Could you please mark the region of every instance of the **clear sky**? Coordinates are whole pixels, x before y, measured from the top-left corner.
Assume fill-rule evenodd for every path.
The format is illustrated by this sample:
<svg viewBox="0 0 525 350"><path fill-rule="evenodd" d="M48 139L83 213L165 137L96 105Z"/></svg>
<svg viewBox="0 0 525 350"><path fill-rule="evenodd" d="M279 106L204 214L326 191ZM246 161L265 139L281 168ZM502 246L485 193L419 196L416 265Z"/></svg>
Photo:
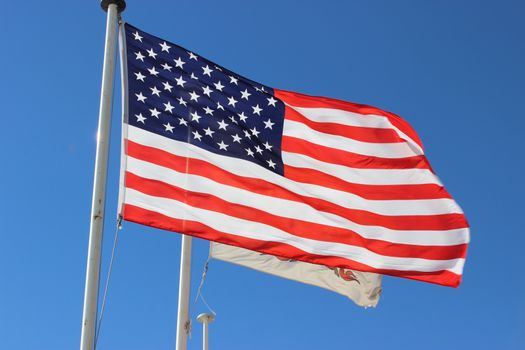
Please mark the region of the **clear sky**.
<svg viewBox="0 0 525 350"><path fill-rule="evenodd" d="M524 1L327 1L190 1L130 0L123 17L133 25L185 47L247 77L273 87L369 104L397 113L410 122L421 136L429 159L442 181L465 211L473 232L462 285L455 289L386 276L382 298L377 309L362 309L338 294L213 260L202 292L218 315L210 330L210 349L525 349L524 213L525 65L525 5ZM1 38L0 73L1 130L0 203L0 349L77 349L80 335L105 24L105 15L96 1L3 1L0 13ZM176 323L180 245L180 235L126 223L121 233L98 349L174 349ZM117 197L120 119L120 86L117 78L109 175L107 213L102 276L106 274L113 239ZM208 251L207 242L194 239L191 317L207 310L202 302L192 303ZM201 349L201 327L195 322L189 349Z"/></svg>

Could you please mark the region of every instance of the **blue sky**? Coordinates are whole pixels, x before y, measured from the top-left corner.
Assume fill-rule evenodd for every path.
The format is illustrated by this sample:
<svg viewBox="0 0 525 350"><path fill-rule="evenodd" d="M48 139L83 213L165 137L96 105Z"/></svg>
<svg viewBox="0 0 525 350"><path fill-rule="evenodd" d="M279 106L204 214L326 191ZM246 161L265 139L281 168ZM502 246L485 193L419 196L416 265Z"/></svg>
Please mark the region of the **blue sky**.
<svg viewBox="0 0 525 350"><path fill-rule="evenodd" d="M211 349L386 349L525 349L525 283L523 279L524 148L525 46L525 4L520 1L202 1L129 1L123 18L144 30L179 44L230 69L269 86L372 105L395 112L410 122L420 135L434 169L467 214L473 232L462 286L454 289L386 276L382 299L376 309L362 309L338 294L212 260L204 289L205 298L218 315L210 330ZM0 232L0 347L7 349L73 349L79 344L105 25L105 16L96 1L12 1L4 3L0 12L2 39L0 99L2 106ZM100 341L99 349L173 349L175 343L180 235L125 223L120 238ZM120 87L117 79L109 172L107 213L102 273L104 278L113 238L117 196L119 147ZM193 300L207 254L207 242L194 240L191 317L207 309ZM195 322L189 349L201 349L201 329Z"/></svg>

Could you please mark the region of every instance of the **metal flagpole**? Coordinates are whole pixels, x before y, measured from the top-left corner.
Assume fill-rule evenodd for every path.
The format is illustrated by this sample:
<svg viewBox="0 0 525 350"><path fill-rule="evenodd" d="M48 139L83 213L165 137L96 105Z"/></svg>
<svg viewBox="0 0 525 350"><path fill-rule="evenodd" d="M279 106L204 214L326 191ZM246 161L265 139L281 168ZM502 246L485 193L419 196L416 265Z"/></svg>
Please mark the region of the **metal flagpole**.
<svg viewBox="0 0 525 350"><path fill-rule="evenodd" d="M215 320L215 316L212 314L204 313L199 315L198 314L197 320L202 323L203 323L203 350L208 350L208 337L209 323L213 322Z"/></svg>
<svg viewBox="0 0 525 350"><path fill-rule="evenodd" d="M191 261L191 255L192 237L187 235L182 235L181 255L180 272L178 307L177 327L176 350L187 350L187 339L191 325L189 318L189 301L190 283Z"/></svg>
<svg viewBox="0 0 525 350"><path fill-rule="evenodd" d="M124 10L126 5L124 0L103 0L100 5L107 13L107 18L105 44L98 129L93 191L88 253L82 324L80 350L93 350L94 345L95 325L98 305L99 279L103 225L104 217L107 164L109 148L110 124L115 58L117 14Z"/></svg>

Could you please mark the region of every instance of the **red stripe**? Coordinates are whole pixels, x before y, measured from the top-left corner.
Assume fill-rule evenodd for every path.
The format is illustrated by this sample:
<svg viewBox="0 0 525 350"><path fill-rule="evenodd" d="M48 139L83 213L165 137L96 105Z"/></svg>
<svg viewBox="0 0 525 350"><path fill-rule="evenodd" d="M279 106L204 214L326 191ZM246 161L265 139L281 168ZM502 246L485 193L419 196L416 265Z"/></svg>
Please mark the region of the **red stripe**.
<svg viewBox="0 0 525 350"><path fill-rule="evenodd" d="M282 141L282 151L293 153L299 153L324 162L347 166L352 168L373 169L411 169L415 168L426 169L431 169L425 156L417 156L402 158L383 158L372 156L368 156L341 150L328 147L309 142L295 137L283 136Z"/></svg>
<svg viewBox="0 0 525 350"><path fill-rule="evenodd" d="M440 199L444 198L451 199L451 197L443 186L435 184L399 185L372 185L356 184L345 181L339 178L314 169L293 167L285 165L284 170L285 176L293 181L321 186L351 193L356 194L363 198L374 200L407 200L430 199Z"/></svg>
<svg viewBox="0 0 525 350"><path fill-rule="evenodd" d="M279 198L287 199L306 204L317 210L335 214L362 225L380 226L397 230L447 230L468 227L463 214L423 215L401 216L387 216L365 211L345 208L328 201L315 198L298 195L274 184L263 180L239 176L226 171L216 166L201 160L191 158L187 159L162 150L141 145L128 140L128 155L132 157L156 164L180 172L185 172L206 177L219 183L247 190L251 192Z"/></svg>
<svg viewBox="0 0 525 350"><path fill-rule="evenodd" d="M125 204L123 210L123 216L125 220L149 226L190 235L204 239L252 250L271 255L333 267L347 268L361 271L392 275L417 280L455 287L459 285L461 276L448 271L442 271L427 273L423 273L415 271L406 271L375 269L367 265L351 260L339 257L317 255L305 252L292 246L282 243L257 240L239 236L216 230L201 223L193 221L176 219L131 205Z"/></svg>
<svg viewBox="0 0 525 350"><path fill-rule="evenodd" d="M264 211L243 205L229 202L211 194L191 191L157 180L144 178L132 173L126 172L126 187L133 189L151 196L166 198L185 203L193 207L221 213L234 217L271 226L296 236L314 240L339 243L362 247L381 255L400 257L416 257L434 260L443 260L463 258L466 252L466 244L451 246L425 246L401 244L364 238L357 233L350 230L274 215Z"/></svg>
<svg viewBox="0 0 525 350"><path fill-rule="evenodd" d="M392 129L376 128L352 126L326 122L318 122L310 120L289 106L285 106L285 119L302 123L314 130L327 134L336 135L360 141L372 143L400 143L405 141L400 138L396 131Z"/></svg>
<svg viewBox="0 0 525 350"><path fill-rule="evenodd" d="M365 117L368 115L377 115L386 117L393 125L404 133L420 146L422 149L423 146L421 141L415 131L405 120L393 113L382 110L371 106L353 103L345 101L330 98L314 96L310 96L294 92L274 89L274 95L288 104L293 106L311 108L327 108L338 109L355 113L361 114Z"/></svg>
<svg viewBox="0 0 525 350"><path fill-rule="evenodd" d="M304 183L310 183L351 193L366 199L377 200L429 199L450 198L450 196L442 186L432 184L410 185L376 185L354 184L312 169L298 168L285 165L285 176L291 180ZM155 162L160 165L169 167L173 169L182 172L186 169L177 168L173 168L174 165L164 162L159 163L158 157L170 156L177 160L177 156L170 153L164 155L161 150L154 148L143 146L132 141L128 141L131 146L135 148L134 157L142 160ZM276 186L278 193L274 196L294 200L298 200L297 195L293 194L287 190L264 181L250 178L242 177L243 181L247 185L241 188L250 189L257 193L266 194L271 193ZM204 163L214 171L220 172L217 176L213 178L216 181L238 187L240 187L238 183L224 182L220 179L237 176L208 163ZM193 168L197 170L203 169L198 172L206 174L207 169L199 166L199 160L192 160ZM185 161L186 158L178 157ZM283 191L288 194L281 194ZM258 189L264 189L259 192Z"/></svg>

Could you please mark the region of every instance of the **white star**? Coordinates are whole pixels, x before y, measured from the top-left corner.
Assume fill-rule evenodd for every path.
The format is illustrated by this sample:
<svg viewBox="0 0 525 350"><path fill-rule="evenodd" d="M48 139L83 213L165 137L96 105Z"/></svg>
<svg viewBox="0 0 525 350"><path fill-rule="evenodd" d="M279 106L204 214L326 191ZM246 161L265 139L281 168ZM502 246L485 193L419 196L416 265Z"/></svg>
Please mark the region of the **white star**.
<svg viewBox="0 0 525 350"><path fill-rule="evenodd" d="M258 137L258 134L261 133L257 131L256 127L252 128L254 129L250 129L251 132L253 136Z"/></svg>
<svg viewBox="0 0 525 350"><path fill-rule="evenodd" d="M267 161L267 162L269 166L270 167L274 169L275 169L275 165L276 165L271 159Z"/></svg>
<svg viewBox="0 0 525 350"><path fill-rule="evenodd" d="M232 136L233 138L233 142L236 142L241 143L240 140L241 142L241 137L238 136L238 134L236 134Z"/></svg>
<svg viewBox="0 0 525 350"><path fill-rule="evenodd" d="M211 97L211 93L212 91L208 86L204 86L203 89L203 94L208 95L206 96Z"/></svg>
<svg viewBox="0 0 525 350"><path fill-rule="evenodd" d="M217 109L225 110L224 109L224 107L219 103L221 102L217 102Z"/></svg>
<svg viewBox="0 0 525 350"><path fill-rule="evenodd" d="M222 90L224 87L219 80L218 83L214 83L215 88L220 91L222 92Z"/></svg>
<svg viewBox="0 0 525 350"><path fill-rule="evenodd" d="M168 43L165 42L158 45L162 46L161 47L161 51L165 51L169 53L169 49L172 47L166 44Z"/></svg>
<svg viewBox="0 0 525 350"><path fill-rule="evenodd" d="M187 82L183 79L182 74L179 78L175 79L176 82L178 86L184 87L184 84Z"/></svg>
<svg viewBox="0 0 525 350"><path fill-rule="evenodd" d="M136 60L142 60L140 61L144 62L144 57L140 51L139 51L135 53L136 57Z"/></svg>
<svg viewBox="0 0 525 350"><path fill-rule="evenodd" d="M203 75L209 75L207 76L211 77L211 72L214 71L210 68L209 67L207 64L204 68L203 66L202 68L204 72L203 71Z"/></svg>
<svg viewBox="0 0 525 350"><path fill-rule="evenodd" d="M265 129L268 128L272 130L272 126L276 124L272 122L271 123L270 117L267 121L263 121L263 122L265 125Z"/></svg>
<svg viewBox="0 0 525 350"><path fill-rule="evenodd" d="M249 96L251 95L246 88L245 90L240 93L242 94L241 98L248 100Z"/></svg>
<svg viewBox="0 0 525 350"><path fill-rule="evenodd" d="M175 64L175 66L180 68L183 69L183 64L184 66L185 62L181 60L180 56L178 59L174 60Z"/></svg>
<svg viewBox="0 0 525 350"><path fill-rule="evenodd" d="M164 87L164 90L169 90L167 91L171 92L171 89L174 87L170 85L169 82L168 83L167 81L163 83Z"/></svg>
<svg viewBox="0 0 525 350"><path fill-rule="evenodd" d="M230 105L234 107L235 109L235 105L238 101L234 99L233 95L232 97L229 97L228 100L229 102L228 103L229 107Z"/></svg>
<svg viewBox="0 0 525 350"><path fill-rule="evenodd" d="M190 113L190 114L192 118L192 121L197 121L195 122L199 123L199 121L202 117L197 114L196 112L194 112Z"/></svg>
<svg viewBox="0 0 525 350"><path fill-rule="evenodd" d="M134 73L136 76L136 80L142 80L140 81L144 82L144 79L147 77L145 76L140 72L136 73Z"/></svg>
<svg viewBox="0 0 525 350"><path fill-rule="evenodd" d="M245 121L248 117L243 113L245 112L240 112L242 113L238 114L239 118L242 122L246 122Z"/></svg>
<svg viewBox="0 0 525 350"><path fill-rule="evenodd" d="M199 80L198 79L194 74L193 71L190 76L191 79Z"/></svg>
<svg viewBox="0 0 525 350"><path fill-rule="evenodd" d="M179 125L182 125L187 126L187 122L184 118L180 117L182 118L178 118L179 121Z"/></svg>
<svg viewBox="0 0 525 350"><path fill-rule="evenodd" d="M169 111L167 112L172 113L172 111L175 107L171 105L169 101L167 103L163 103L163 104L165 107L165 111Z"/></svg>
<svg viewBox="0 0 525 350"><path fill-rule="evenodd" d="M137 118L137 122L141 122L141 123L145 124L146 117L143 116L141 112L140 114L134 116Z"/></svg>
<svg viewBox="0 0 525 350"><path fill-rule="evenodd" d="M252 136L249 132L248 130L243 130L244 133L246 138L247 138L251 139L251 135Z"/></svg>
<svg viewBox="0 0 525 350"><path fill-rule="evenodd" d="M142 36L139 35L138 31L137 31L132 35L134 35L134 39L139 41L142 42Z"/></svg>
<svg viewBox="0 0 525 350"><path fill-rule="evenodd" d="M197 56L191 52L188 51L187 53L189 54L189 58L192 59L197 60Z"/></svg>
<svg viewBox="0 0 525 350"><path fill-rule="evenodd" d="M207 105L205 108L203 108L205 112L205 114L213 115L213 109L209 108Z"/></svg>
<svg viewBox="0 0 525 350"><path fill-rule="evenodd" d="M261 149L258 145L254 147L256 148L255 149L257 153L262 154L263 152L262 147Z"/></svg>
<svg viewBox="0 0 525 350"><path fill-rule="evenodd" d="M181 97L179 97L178 100L179 104L182 105L187 106L187 102Z"/></svg>
<svg viewBox="0 0 525 350"><path fill-rule="evenodd" d="M200 141L201 141L202 135L199 134L198 131L193 131L195 132L192 132L194 139L196 139Z"/></svg>
<svg viewBox="0 0 525 350"><path fill-rule="evenodd" d="M263 110L259 107L258 103L256 106L252 106L253 112L253 114L256 114L260 116L260 112Z"/></svg>
<svg viewBox="0 0 525 350"><path fill-rule="evenodd" d="M141 93L143 92L138 93L140 94L135 94L137 98L137 101L145 103L145 100L148 98Z"/></svg>
<svg viewBox="0 0 525 350"><path fill-rule="evenodd" d="M223 150L227 150L227 147L230 145L225 144L222 140L220 143L216 143L218 144L220 149Z"/></svg>
<svg viewBox="0 0 525 350"><path fill-rule="evenodd" d="M190 95L190 100L192 100L196 102L198 102L198 98L201 96L197 94L193 91L189 93Z"/></svg>
<svg viewBox="0 0 525 350"><path fill-rule="evenodd" d="M264 149L271 150L273 146L272 146L267 142L266 142L262 145L266 148Z"/></svg>
<svg viewBox="0 0 525 350"><path fill-rule="evenodd" d="M151 114L151 116L153 116L157 118L158 119L161 112L159 111L155 108L153 109L149 109L149 110Z"/></svg>
<svg viewBox="0 0 525 350"><path fill-rule="evenodd" d="M254 157L254 155L253 150L252 152L250 148L246 148L245 151L246 149L247 155L248 155L252 157Z"/></svg>
<svg viewBox="0 0 525 350"><path fill-rule="evenodd" d="M270 105L274 107L276 107L275 103L278 101L272 97L274 96L269 97L271 98L267 98L268 102L268 106L270 106Z"/></svg>
<svg viewBox="0 0 525 350"><path fill-rule="evenodd" d="M157 71L156 71L155 67L151 67L153 68L148 68L148 70L151 76L152 75L156 76L160 73Z"/></svg>
<svg viewBox="0 0 525 350"><path fill-rule="evenodd" d="M153 88L149 88L152 90L152 95L156 95L156 96L160 97L160 90L157 89L155 85Z"/></svg>
<svg viewBox="0 0 525 350"><path fill-rule="evenodd" d="M147 50L148 54L149 57L153 57L155 60L157 55L152 48L149 50Z"/></svg>
<svg viewBox="0 0 525 350"><path fill-rule="evenodd" d="M217 70L222 72L222 68L218 67L220 66L214 65L214 68L217 69Z"/></svg>
<svg viewBox="0 0 525 350"><path fill-rule="evenodd" d="M173 133L174 126L171 126L169 122L167 124L163 124L163 126L167 129L164 131L168 131L172 133Z"/></svg>
<svg viewBox="0 0 525 350"><path fill-rule="evenodd" d="M171 70L173 67L166 63L165 63L161 65L164 70L167 70L171 72Z"/></svg>
<svg viewBox="0 0 525 350"><path fill-rule="evenodd" d="M214 132L215 131L212 131L209 127L206 129L204 129L205 135L209 136L213 138L213 136L212 136Z"/></svg>
<svg viewBox="0 0 525 350"><path fill-rule="evenodd" d="M234 116L232 114L229 118L233 123L238 124L238 123Z"/></svg>
<svg viewBox="0 0 525 350"><path fill-rule="evenodd" d="M222 129L226 131L226 127L230 124L225 123L223 119L222 121L220 121L218 122L219 126L219 129Z"/></svg>
<svg viewBox="0 0 525 350"><path fill-rule="evenodd" d="M232 83L236 85L238 85L238 79L233 76L229 76L230 78L230 83Z"/></svg>

